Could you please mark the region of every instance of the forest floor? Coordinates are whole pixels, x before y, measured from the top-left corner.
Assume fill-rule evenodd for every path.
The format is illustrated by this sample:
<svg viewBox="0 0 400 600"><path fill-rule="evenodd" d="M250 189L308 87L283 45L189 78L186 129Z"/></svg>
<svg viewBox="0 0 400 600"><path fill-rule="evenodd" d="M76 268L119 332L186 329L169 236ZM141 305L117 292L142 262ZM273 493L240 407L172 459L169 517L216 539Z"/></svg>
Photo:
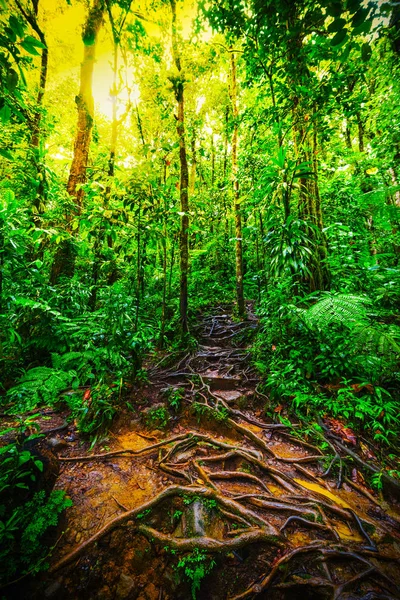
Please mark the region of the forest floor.
<svg viewBox="0 0 400 600"><path fill-rule="evenodd" d="M174 600L195 598L215 600L257 598L283 600L295 598L365 600L400 598L400 507L395 497L397 490L388 490L385 499L363 485L362 464L376 464L362 457L357 448L334 431L328 419L321 421L326 457L315 441L312 445L293 414L286 414L293 427L268 419L264 409L269 399L258 391L259 380L252 369L246 340L258 324L248 304L249 316L243 324L235 321L224 306L200 317L196 331L198 349L173 361L170 356L160 357L149 368L149 382L134 390L128 400L137 412L125 411L114 424L107 441L91 451L87 442L83 444L72 423L48 439L58 453L61 469L56 488L65 489L74 502L58 528L57 543L50 560L50 569L31 582L25 580L3 597L102 600ZM43 411L43 431L62 424L66 415ZM353 480L341 468L350 455Z"/></svg>

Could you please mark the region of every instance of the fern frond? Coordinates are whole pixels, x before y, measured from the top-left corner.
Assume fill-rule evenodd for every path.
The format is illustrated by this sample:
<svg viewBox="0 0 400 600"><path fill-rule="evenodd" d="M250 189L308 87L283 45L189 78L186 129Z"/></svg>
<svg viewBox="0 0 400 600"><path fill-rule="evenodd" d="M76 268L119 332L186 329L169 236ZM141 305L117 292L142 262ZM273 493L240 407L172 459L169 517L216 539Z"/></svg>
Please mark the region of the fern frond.
<svg viewBox="0 0 400 600"><path fill-rule="evenodd" d="M391 353L400 354L400 328L396 326L387 326L376 324L375 325L359 326L355 327L355 341L363 350L367 349L372 350L377 353L383 355Z"/></svg>
<svg viewBox="0 0 400 600"><path fill-rule="evenodd" d="M352 329L355 325L367 325L368 321L367 310L367 305L371 304L371 300L367 297L348 294L336 294L328 293L322 299L302 313L302 317L307 326L311 329L317 329L321 330L326 328L333 324L340 324Z"/></svg>

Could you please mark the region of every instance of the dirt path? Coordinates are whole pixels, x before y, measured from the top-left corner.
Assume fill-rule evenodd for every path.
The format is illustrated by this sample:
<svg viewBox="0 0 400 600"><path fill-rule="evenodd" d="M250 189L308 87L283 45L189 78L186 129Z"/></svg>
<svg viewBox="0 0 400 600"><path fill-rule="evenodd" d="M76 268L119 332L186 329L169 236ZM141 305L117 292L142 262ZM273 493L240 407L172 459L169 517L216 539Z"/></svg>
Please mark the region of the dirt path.
<svg viewBox="0 0 400 600"><path fill-rule="evenodd" d="M326 429L327 457L304 439L296 439L296 430L267 421L262 409L267 399L257 390L258 378L250 367L247 340L258 323L253 316L245 323L236 323L222 307L217 313L203 317L196 332L200 344L197 351L174 360L167 356L152 368L149 385L136 392L132 401L141 415L118 423L107 446L94 455L79 449L79 438L69 443L68 450L59 447L62 470L57 487L67 490L74 502L63 525L66 530L54 552L49 571L34 588L26 588L26 598L174 600L196 598L215 600L257 598L282 600L299 598L376 600L400 598L400 514L395 503L383 501L362 486L347 479L337 485L343 474L330 475L350 449ZM170 418L166 429L160 430L167 408ZM69 431L60 433L60 440L73 434Z"/></svg>

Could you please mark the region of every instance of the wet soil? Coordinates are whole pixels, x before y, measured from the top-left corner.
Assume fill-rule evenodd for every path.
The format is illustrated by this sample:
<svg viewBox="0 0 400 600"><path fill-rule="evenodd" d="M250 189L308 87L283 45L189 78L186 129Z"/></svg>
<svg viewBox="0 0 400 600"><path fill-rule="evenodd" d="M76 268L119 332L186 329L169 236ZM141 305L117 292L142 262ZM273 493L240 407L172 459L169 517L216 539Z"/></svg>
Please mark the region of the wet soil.
<svg viewBox="0 0 400 600"><path fill-rule="evenodd" d="M50 570L34 581L9 590L4 597L103 600L185 600L195 596L203 600L266 598L274 600L309 599L388 599L400 597L400 507L393 494L383 498L349 479L339 482L335 469L324 475L337 448L332 437L326 455L304 438L297 439L295 430L270 421L263 410L268 399L258 391L258 377L251 367L247 343L257 324L249 306L249 319L243 323L235 322L226 307L201 318L196 333L199 343L197 351L176 357L165 355L152 363L149 383L133 391L129 401L137 412L125 411L114 425L107 442L91 451L80 439L73 425L51 436L62 467L56 487L67 491L73 502L57 532L58 543L50 560ZM172 410L165 389L181 388L181 410ZM150 409L167 407L171 419L163 429ZM46 427L63 423L64 415L52 415ZM345 452L339 451L339 460L345 459ZM199 579L198 590L192 582Z"/></svg>

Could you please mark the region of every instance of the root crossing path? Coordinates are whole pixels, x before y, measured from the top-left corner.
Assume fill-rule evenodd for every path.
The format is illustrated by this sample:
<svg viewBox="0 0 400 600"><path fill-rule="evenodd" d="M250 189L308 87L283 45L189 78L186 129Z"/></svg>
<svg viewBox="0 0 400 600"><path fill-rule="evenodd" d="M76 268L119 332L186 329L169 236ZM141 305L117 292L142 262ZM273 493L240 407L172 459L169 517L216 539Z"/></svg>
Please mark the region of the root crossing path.
<svg viewBox="0 0 400 600"><path fill-rule="evenodd" d="M396 507L397 482L388 482L390 502L350 478L351 469L379 469L379 465L364 462L356 453L321 424L324 453L299 433L294 418L292 426L267 420L264 409L269 399L258 390L259 381L249 362L248 342L258 322L251 315L243 324L233 320L226 306L201 317L195 333L200 343L196 352L159 358L150 370L150 383L136 392L130 403L140 410L117 423L107 448L85 453L78 444L58 453L63 467L58 486L67 490L74 502L64 522L65 532L52 556L50 570L40 583L40 595L47 598L167 600L184 599L237 600L259 598L282 600L299 598L385 600L400 598L400 517Z"/></svg>

